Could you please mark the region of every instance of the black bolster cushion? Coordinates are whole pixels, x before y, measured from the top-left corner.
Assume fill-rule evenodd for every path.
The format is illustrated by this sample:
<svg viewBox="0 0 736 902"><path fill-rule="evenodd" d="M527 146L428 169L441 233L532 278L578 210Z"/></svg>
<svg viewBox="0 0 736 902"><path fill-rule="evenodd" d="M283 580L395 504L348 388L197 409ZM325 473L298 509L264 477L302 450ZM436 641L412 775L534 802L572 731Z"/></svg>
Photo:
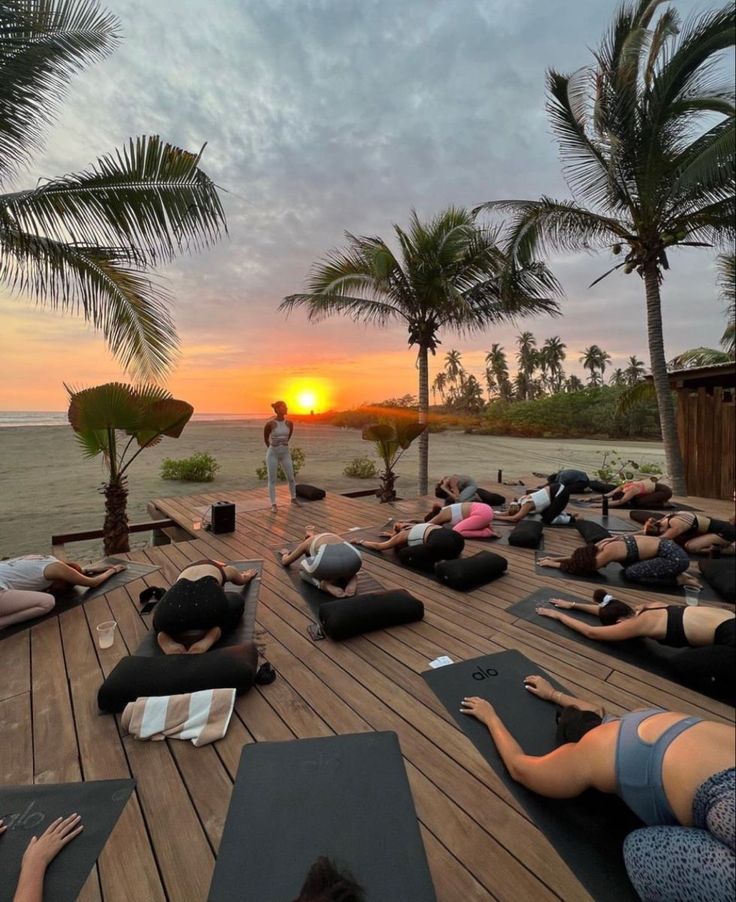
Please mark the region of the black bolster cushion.
<svg viewBox="0 0 736 902"><path fill-rule="evenodd" d="M98 691L98 706L101 711L111 713L121 712L126 704L140 697L182 694L208 689L221 688L235 688L239 694L251 688L254 682L257 670L258 653L254 642L243 645L214 650L199 655L129 656L120 660Z"/></svg>
<svg viewBox="0 0 736 902"><path fill-rule="evenodd" d="M704 579L721 597L725 601L732 604L736 604L736 559L732 557L723 557L716 559L703 560L699 562L699 568Z"/></svg>
<svg viewBox="0 0 736 902"><path fill-rule="evenodd" d="M438 559L437 555L426 545L410 546L407 545L399 549L397 553L398 560L403 566L423 572L430 573L434 572L434 565Z"/></svg>
<svg viewBox="0 0 736 902"><path fill-rule="evenodd" d="M574 522L576 528L587 544L594 544L606 538L611 537L611 533L601 525L590 521L578 518Z"/></svg>
<svg viewBox="0 0 736 902"><path fill-rule="evenodd" d="M296 484L295 489L296 495L301 498L312 501L321 500L325 497L326 493L325 490L308 484Z"/></svg>
<svg viewBox="0 0 736 902"><path fill-rule="evenodd" d="M630 510L629 517L633 521L644 525L648 519L660 520L665 515L661 513L657 513L645 510L635 510Z"/></svg>
<svg viewBox="0 0 736 902"><path fill-rule="evenodd" d="M325 634L334 640L341 640L370 631L408 623L422 619L424 615L423 603L404 590L393 590L382 592L359 595L346 599L339 599L323 603L319 609L319 618Z"/></svg>
<svg viewBox="0 0 736 902"><path fill-rule="evenodd" d="M438 562L435 566L435 573L438 580L451 588L461 591L468 591L488 583L500 577L506 572L508 565L506 558L488 551L482 551L472 556L455 560Z"/></svg>
<svg viewBox="0 0 736 902"><path fill-rule="evenodd" d="M480 502L487 504L493 507L499 507L505 505L506 499L504 496L498 493L486 490L482 488L478 488L476 493Z"/></svg>
<svg viewBox="0 0 736 902"><path fill-rule="evenodd" d="M517 547L532 548L536 549L540 545L543 533L543 523L540 521L525 519L516 525L508 537L508 544Z"/></svg>

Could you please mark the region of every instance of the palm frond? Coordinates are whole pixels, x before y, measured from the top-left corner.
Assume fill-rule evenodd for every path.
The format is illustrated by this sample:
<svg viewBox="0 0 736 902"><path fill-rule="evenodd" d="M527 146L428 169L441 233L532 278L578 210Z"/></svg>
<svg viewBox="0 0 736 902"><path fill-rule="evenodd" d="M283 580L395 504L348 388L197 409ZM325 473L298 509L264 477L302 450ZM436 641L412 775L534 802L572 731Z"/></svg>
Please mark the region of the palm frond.
<svg viewBox="0 0 736 902"><path fill-rule="evenodd" d="M184 249L199 249L216 241L226 228L225 217L216 186L199 167L202 152L195 154L162 141L157 135L130 140L127 146L101 158L87 171L47 182L34 190L0 195L0 204L19 229L59 241L69 241L88 246L127 247L146 262L167 261Z"/></svg>
<svg viewBox="0 0 736 902"><path fill-rule="evenodd" d="M616 415L623 415L629 412L635 407L643 402L656 400L656 392L653 382L642 381L626 388L619 397L616 404Z"/></svg>
<svg viewBox="0 0 736 902"><path fill-rule="evenodd" d="M729 362L733 359L727 352L705 347L700 347L687 350L668 361L668 369L680 369L694 367L710 366Z"/></svg>
<svg viewBox="0 0 736 902"><path fill-rule="evenodd" d="M12 291L30 295L40 306L79 313L95 328L102 332L111 351L123 367L139 378L159 378L170 369L178 347L178 337L169 313L168 294L145 273L137 270L129 255L119 249L69 245L14 230L0 218L0 239L4 252L0 260L0 281Z"/></svg>
<svg viewBox="0 0 736 902"><path fill-rule="evenodd" d="M120 36L119 20L115 15L101 8L97 0L4 0L0 5L0 182L26 165L32 152L41 148L44 127L54 120L68 84L76 73L114 51Z"/></svg>

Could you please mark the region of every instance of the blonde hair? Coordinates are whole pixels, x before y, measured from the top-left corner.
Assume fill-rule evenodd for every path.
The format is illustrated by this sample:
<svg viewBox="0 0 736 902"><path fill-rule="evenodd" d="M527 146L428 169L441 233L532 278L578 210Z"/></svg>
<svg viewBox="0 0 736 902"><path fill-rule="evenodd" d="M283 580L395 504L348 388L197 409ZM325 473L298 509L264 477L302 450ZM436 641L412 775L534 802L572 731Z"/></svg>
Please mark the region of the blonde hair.
<svg viewBox="0 0 736 902"><path fill-rule="evenodd" d="M513 516L521 510L521 504L517 501L513 501L508 506L508 513Z"/></svg>

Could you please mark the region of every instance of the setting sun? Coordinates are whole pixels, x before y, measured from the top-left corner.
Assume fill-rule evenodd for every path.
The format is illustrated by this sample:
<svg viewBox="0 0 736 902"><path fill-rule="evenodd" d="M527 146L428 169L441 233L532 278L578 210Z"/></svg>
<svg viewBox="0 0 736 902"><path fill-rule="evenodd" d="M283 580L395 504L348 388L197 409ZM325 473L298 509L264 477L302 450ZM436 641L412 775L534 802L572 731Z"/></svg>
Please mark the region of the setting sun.
<svg viewBox="0 0 736 902"><path fill-rule="evenodd" d="M293 379L281 385L280 394L286 401L293 413L297 414L322 413L329 409L332 402L333 389L329 381L319 377L309 377L307 378Z"/></svg>
<svg viewBox="0 0 736 902"><path fill-rule="evenodd" d="M313 390L307 389L299 392L296 397L296 404L299 409L300 407L300 412L307 412L315 409L317 405L317 395Z"/></svg>

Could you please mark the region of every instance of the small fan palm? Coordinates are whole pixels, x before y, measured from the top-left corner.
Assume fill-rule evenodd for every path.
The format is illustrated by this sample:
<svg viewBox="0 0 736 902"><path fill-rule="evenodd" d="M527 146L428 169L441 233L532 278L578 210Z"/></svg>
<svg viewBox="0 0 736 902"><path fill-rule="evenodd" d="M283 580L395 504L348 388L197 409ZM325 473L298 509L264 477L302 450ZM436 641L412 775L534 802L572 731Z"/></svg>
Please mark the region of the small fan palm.
<svg viewBox="0 0 736 902"><path fill-rule="evenodd" d="M35 189L3 193L3 185L27 167L33 151L40 149L44 127L52 122L67 85L79 70L110 55L120 41L120 21L93 0L8 0L0 5L0 283L48 308L81 313L86 322L102 332L113 355L137 378L159 378L170 368L178 345L166 290L148 274L153 264L169 262L176 254L211 244L227 227L215 184L199 167L200 155L177 148L155 136L131 139L126 147L103 157L87 171L41 182Z"/></svg>
<svg viewBox="0 0 736 902"><path fill-rule="evenodd" d="M560 146L565 174L575 200L499 201L483 206L513 216L509 239L516 266L537 257L541 248L569 251L607 247L623 260L610 269L637 273L644 281L650 361L669 473L675 493L687 492L666 365L662 327L661 288L670 248L711 246L733 241L736 227L733 160L736 130L733 81L716 65L719 54L734 46L736 14L732 3L692 19L681 29L678 13L660 0L632 0L621 5L596 54L595 64L567 76L551 69L547 79L550 118Z"/></svg>
<svg viewBox="0 0 736 902"><path fill-rule="evenodd" d="M193 407L186 402L174 399L168 391L157 385L131 386L117 382L84 389L67 388L70 400L68 419L87 458L102 456L108 476L102 490L105 496L106 515L103 528L105 554L128 552L127 487L127 473L132 463L144 449L158 443L165 436L177 438L193 414Z"/></svg>
<svg viewBox="0 0 736 902"><path fill-rule="evenodd" d="M303 306L313 322L335 314L347 316L356 321L384 326L397 320L407 327L409 345L418 347L419 401L419 421L426 424L429 392L428 355L437 351L440 330L447 329L460 334L479 332L497 323L514 321L518 316L559 313L554 296L559 288L545 266L530 261L523 266L510 266L505 250L499 245L497 231L478 227L473 215L466 210L450 208L424 223L413 212L408 229L393 227L400 251L397 255L381 237L359 237L347 233L348 247L333 252L314 266L308 281L308 292L287 297L279 308L288 312ZM428 434L425 430L420 437L419 493L426 494L428 487Z"/></svg>

